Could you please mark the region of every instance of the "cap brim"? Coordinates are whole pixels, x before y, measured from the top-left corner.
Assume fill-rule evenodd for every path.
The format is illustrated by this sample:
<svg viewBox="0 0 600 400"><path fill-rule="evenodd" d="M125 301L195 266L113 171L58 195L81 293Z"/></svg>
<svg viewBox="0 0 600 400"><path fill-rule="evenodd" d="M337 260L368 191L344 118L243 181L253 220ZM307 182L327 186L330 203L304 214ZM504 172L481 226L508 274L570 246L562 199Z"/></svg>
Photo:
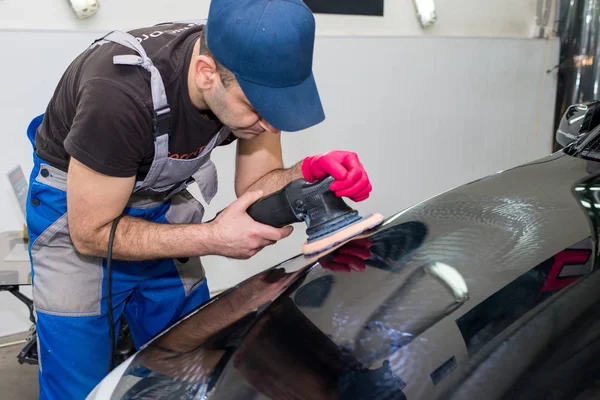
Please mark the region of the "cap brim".
<svg viewBox="0 0 600 400"><path fill-rule="evenodd" d="M279 130L292 132L302 130L318 124L325 119L324 111L312 72L309 77L299 85L281 88L263 86L247 81L236 75L241 88L252 105L264 120Z"/></svg>

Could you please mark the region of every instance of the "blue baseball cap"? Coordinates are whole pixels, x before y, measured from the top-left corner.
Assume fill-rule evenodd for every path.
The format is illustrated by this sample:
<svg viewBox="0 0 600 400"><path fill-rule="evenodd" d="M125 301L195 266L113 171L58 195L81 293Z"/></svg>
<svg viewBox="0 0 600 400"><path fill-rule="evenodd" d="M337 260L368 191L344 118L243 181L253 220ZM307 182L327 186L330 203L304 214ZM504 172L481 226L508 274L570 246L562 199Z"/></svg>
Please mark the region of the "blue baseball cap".
<svg viewBox="0 0 600 400"><path fill-rule="evenodd" d="M312 11L300 0L212 0L206 25L207 45L215 59L234 74L242 90L255 110L271 125L283 131L298 131L322 122L325 117L319 94L312 71L313 54L315 34L315 21Z"/></svg>

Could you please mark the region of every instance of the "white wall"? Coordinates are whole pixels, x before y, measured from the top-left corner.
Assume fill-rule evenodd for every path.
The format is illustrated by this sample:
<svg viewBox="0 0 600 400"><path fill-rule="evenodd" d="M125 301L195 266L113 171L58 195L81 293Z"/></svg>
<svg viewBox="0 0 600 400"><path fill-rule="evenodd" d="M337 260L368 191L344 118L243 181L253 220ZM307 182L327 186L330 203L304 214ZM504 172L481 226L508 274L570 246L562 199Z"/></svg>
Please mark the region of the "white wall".
<svg viewBox="0 0 600 400"><path fill-rule="evenodd" d="M552 129L556 75L544 72L557 63L558 41L519 39L385 37L381 38L329 36L317 38L314 70L326 110L327 121L304 132L284 133L284 157L289 165L305 156L337 148L357 151L371 176L374 188L372 196L367 202L355 205L362 213L378 211L388 215L454 186L544 155L551 151ZM24 132L31 118L43 110L62 72L74 56L100 34L94 31L0 31L0 46L11 59L0 64L0 118L3 122L0 134L0 174L19 163L27 173L31 167L31 149ZM303 225L296 225L296 230L290 238L261 252L252 260L238 261L215 257L205 259L210 284L213 291L223 289L299 252L305 237ZM233 158L234 146L215 151L214 159L219 169L221 189L207 210L207 220L233 200ZM0 297L0 336L28 329L27 309L5 292ZM0 178L0 231L21 229L23 221L10 193L8 181ZM0 5L0 11L14 0L4 0Z"/></svg>
<svg viewBox="0 0 600 400"><path fill-rule="evenodd" d="M368 38L329 37L317 39L314 67L327 115L325 123L302 132L283 134L284 158L289 165L304 156L339 148L357 151L369 174L374 188L369 200L360 204L349 203L364 215L375 211L390 215L456 186L549 154L552 146L556 74L545 74L547 69L557 63L559 44L557 40L448 38ZM290 238L264 250L252 259L244 262L214 257L206 257L210 284L214 290L223 289L299 252L306 237L303 225L298 224ZM233 167L234 147L216 151L214 158L220 172L221 189L206 213L209 219L233 198Z"/></svg>
<svg viewBox="0 0 600 400"><path fill-rule="evenodd" d="M439 22L424 32L416 20L413 0L384 0L385 17L368 17L325 15L316 15L318 34L400 35L483 36L531 37L535 22L537 0L435 0ZM66 0L55 1L43 0L1 0L0 5L0 28L21 29L92 29L98 30L133 27L176 19L205 18L208 12L209 0L179 0L175 1L155 0L100 0L100 9L97 14L86 20L80 21L75 18Z"/></svg>

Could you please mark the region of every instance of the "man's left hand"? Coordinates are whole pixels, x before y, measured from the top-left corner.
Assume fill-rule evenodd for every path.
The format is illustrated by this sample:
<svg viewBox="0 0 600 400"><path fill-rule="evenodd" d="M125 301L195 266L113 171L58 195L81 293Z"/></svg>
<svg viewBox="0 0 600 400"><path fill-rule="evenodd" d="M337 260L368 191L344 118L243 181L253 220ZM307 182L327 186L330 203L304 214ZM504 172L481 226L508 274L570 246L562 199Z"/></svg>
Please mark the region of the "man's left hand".
<svg viewBox="0 0 600 400"><path fill-rule="evenodd" d="M335 194L340 197L345 196L356 202L364 201L368 198L372 189L368 176L356 153L347 151L336 150L324 154L308 157L302 161L302 172L304 179L311 182L325 178L327 175L331 175L335 180L330 187Z"/></svg>

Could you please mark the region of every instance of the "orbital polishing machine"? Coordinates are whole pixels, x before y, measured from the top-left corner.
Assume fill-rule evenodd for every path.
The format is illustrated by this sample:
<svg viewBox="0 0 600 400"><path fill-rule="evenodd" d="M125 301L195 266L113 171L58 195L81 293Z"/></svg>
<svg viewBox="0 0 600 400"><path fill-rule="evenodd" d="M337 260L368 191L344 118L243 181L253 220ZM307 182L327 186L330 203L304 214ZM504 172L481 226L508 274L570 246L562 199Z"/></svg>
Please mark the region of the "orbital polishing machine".
<svg viewBox="0 0 600 400"><path fill-rule="evenodd" d="M256 221L264 224L279 228L295 223L304 221L307 226L306 233L308 237L302 248L303 255L311 256L328 250L380 224L384 219L383 215L375 213L365 217L360 216L358 212L350 207L329 188L334 181L333 177L329 176L322 180L310 183L303 179L294 180L282 189L259 200L253 204L247 209L247 213Z"/></svg>

